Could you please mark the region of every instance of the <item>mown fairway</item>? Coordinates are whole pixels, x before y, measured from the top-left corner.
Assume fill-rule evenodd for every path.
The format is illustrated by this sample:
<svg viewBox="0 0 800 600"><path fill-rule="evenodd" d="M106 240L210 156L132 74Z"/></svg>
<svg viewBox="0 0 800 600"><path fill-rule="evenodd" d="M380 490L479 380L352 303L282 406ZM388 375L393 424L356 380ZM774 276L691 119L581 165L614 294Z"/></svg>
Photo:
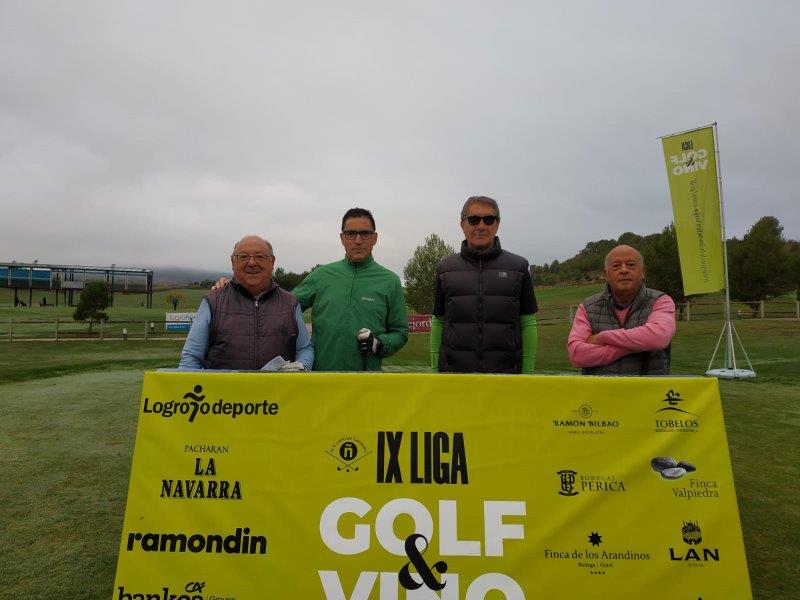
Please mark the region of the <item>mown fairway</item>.
<svg viewBox="0 0 800 600"><path fill-rule="evenodd" d="M100 341L38 342L0 342L0 400L3 404L0 434L0 587L4 599L60 598L103 599L110 597L128 482L142 370L177 365L181 341ZM800 322L792 320L744 321L736 325L760 377L755 381L720 383L753 590L756 599L796 598L800 577L794 558L800 551L800 503L795 492L800 475L800 452L797 440L800 429ZM719 322L681 323L673 345L673 373L698 375L705 370L721 326ZM565 323L540 327L538 373L575 373L568 363L564 346L568 328ZM386 370L426 370L428 362L426 334L414 335L401 353L386 362Z"/></svg>

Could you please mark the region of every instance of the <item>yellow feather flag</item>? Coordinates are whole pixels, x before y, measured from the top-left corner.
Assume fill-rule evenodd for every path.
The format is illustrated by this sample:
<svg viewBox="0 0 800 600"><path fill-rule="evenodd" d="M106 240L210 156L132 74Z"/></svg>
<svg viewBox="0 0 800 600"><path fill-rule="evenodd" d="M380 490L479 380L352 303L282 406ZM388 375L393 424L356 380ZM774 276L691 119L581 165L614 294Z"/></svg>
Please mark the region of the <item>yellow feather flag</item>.
<svg viewBox="0 0 800 600"><path fill-rule="evenodd" d="M702 128L662 138L663 148L671 196L685 295L712 293L724 288L725 282L720 201L717 180L717 169L713 127Z"/></svg>

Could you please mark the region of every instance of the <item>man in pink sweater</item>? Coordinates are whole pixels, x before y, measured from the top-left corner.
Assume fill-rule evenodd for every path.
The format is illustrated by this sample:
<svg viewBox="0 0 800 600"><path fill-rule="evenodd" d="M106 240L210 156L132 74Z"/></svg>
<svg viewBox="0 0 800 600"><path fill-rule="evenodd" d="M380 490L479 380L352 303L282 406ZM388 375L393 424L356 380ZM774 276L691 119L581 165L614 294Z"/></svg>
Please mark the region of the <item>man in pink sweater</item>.
<svg viewBox="0 0 800 600"><path fill-rule="evenodd" d="M668 375L670 366L670 342L676 328L674 315L675 307L673 300L662 292L648 288L643 283L645 271L641 254L631 246L621 245L611 250L605 260L605 285L603 291L584 300L576 313L568 339L568 352L572 365L580 368L585 375Z"/></svg>

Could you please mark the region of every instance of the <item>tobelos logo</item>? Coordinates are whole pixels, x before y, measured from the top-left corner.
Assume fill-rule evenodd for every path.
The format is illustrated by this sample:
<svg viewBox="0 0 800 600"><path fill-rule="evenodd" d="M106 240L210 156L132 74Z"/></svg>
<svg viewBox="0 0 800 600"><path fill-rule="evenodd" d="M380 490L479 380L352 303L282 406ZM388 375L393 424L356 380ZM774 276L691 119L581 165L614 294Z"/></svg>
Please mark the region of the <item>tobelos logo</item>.
<svg viewBox="0 0 800 600"><path fill-rule="evenodd" d="M446 585L446 583L440 583L433 574L433 569L442 575L448 570L448 566L446 562L440 560L429 567L427 563L422 556L428 547L428 540L424 535L418 534L412 534L406 538L404 546L406 554L410 561L403 566L399 572L398 577L399 583L407 590L414 590L418 589L424 585L428 588L435 591L442 590ZM409 569L409 564L413 564L416 569L418 574L422 581L418 583L412 576ZM420 550L417 546L418 539L424 542L424 547Z"/></svg>
<svg viewBox="0 0 800 600"><path fill-rule="evenodd" d="M192 391L185 393L181 400L157 401L152 402L148 396L144 398L142 414L157 414L165 418L170 418L177 415L187 416L188 422L193 423L198 415L206 415L225 416L234 419L240 416L273 416L278 414L279 407L278 403L272 403L266 400L259 401L233 402L225 401L221 398L213 402L207 402L201 385L195 385Z"/></svg>
<svg viewBox="0 0 800 600"><path fill-rule="evenodd" d="M670 389L666 394L665 398L662 400L669 405L658 410L657 413L673 411L674 412L678 412L695 416L697 415L678 407L678 404L684 401L680 398L680 393Z"/></svg>

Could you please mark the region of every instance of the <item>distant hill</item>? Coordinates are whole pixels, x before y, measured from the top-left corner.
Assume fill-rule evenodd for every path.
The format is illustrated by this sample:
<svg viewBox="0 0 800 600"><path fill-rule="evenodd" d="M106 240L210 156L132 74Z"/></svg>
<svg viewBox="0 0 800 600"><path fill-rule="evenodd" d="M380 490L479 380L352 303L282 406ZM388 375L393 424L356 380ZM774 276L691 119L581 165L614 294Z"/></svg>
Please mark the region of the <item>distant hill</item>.
<svg viewBox="0 0 800 600"><path fill-rule="evenodd" d="M192 268L174 267L157 267L153 269L154 273L154 284L161 286L168 284L187 284L207 280L216 280L223 276L230 277L230 271L218 271Z"/></svg>

